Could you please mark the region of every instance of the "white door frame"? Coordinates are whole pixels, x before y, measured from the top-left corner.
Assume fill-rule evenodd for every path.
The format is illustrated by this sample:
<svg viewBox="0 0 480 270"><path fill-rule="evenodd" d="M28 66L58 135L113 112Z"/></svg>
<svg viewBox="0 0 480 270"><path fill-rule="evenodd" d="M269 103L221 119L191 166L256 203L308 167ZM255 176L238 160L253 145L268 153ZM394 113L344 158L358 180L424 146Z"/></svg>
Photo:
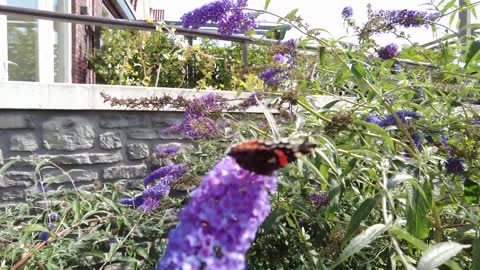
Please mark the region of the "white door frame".
<svg viewBox="0 0 480 270"><path fill-rule="evenodd" d="M4 15L0 15L0 82L3 81L7 81L8 79L8 48L7 33L7 29L6 16ZM0 4L2 5L6 5L6 0L0 0Z"/></svg>

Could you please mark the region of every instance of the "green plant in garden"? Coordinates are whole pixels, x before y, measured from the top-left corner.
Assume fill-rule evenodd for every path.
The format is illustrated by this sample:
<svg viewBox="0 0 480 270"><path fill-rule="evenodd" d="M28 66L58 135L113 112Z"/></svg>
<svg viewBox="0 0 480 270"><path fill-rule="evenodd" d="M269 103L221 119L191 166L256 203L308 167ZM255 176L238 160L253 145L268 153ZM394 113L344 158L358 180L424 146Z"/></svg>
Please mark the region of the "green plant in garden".
<svg viewBox="0 0 480 270"><path fill-rule="evenodd" d="M355 11L348 7L339 13L359 40L357 45L321 38L322 29L310 29L295 10L280 18L305 35L302 39L278 44L261 60L254 75L240 76L228 68L236 65L211 65L226 49L206 44L193 48L178 47L180 51L202 60L198 63L187 57L177 63L183 68L191 66L198 76L192 83L200 87L217 86L238 85L254 92L249 98L232 105L224 98L210 94L191 100L169 96L122 100L104 96L113 105L159 109L169 104L185 110L184 121L170 130L191 137L195 148L185 151L185 157L166 158L173 150L159 149L157 157L162 164L145 181L145 189L127 190L114 186L103 186L94 193L73 192L63 195L48 195L65 201L65 207L38 206L35 201L6 210L1 220L3 265L8 267L20 261L26 249L31 251L27 266L43 265L96 266L113 262L127 262L131 268L154 267L162 268L167 262L174 268L202 269L207 266L219 269L480 269L480 132L478 55L480 43L472 37L451 43L442 42L436 47L428 49L415 45L400 48L395 42L383 47L376 44L374 36L394 32L398 38L410 41L401 29L422 26L421 31L437 31L439 18L456 15L460 10L455 1L442 1L429 7L435 12L421 12L413 10L377 11L369 7L369 21L360 26L355 23ZM318 145L313 154L279 171L277 189L270 194L271 211L256 232L254 241L235 254L225 246L211 246L217 239L197 237L190 245L206 250L204 258L194 252L176 258L183 234L167 241L168 235L184 205L189 203L189 192L194 193L192 205L196 203L200 192L219 192L211 201L213 210L226 195L210 185L226 180L214 175L221 175L223 166L226 179L240 179L226 157L212 169L215 162L224 156L229 145L252 137L266 139L311 140ZM269 0L265 2L265 10L248 9L243 1L216 1L185 15L186 27L197 28L207 22L218 22L237 31L261 14L268 13ZM240 110L260 104L266 110L263 121L249 121L234 113L224 113L225 109ZM140 63L138 74L118 77L118 72L102 67L110 77L141 82L146 74L151 77L158 69L154 66L149 74ZM139 56L132 45L130 52L115 52L115 65L120 71L130 59L154 59ZM40 232L49 232L48 245L33 249ZM313 95L335 95L335 101L319 105ZM54 231L48 228L52 211L63 221L55 223ZM237 62L237 48L221 57ZM187 169L178 174L175 165L185 161ZM308 43L317 45L316 49L306 52L301 49ZM284 103L288 106L277 106L278 112L272 115L267 108ZM219 212L204 218L221 218L230 213ZM222 261L227 258L236 258L234 267ZM210 170L199 189L191 191ZM228 235L226 229L219 232L218 238ZM105 243L113 234L119 240ZM211 208L196 209L199 214ZM90 254L81 258L72 254ZM477 4L472 3L466 9L474 8ZM126 31L118 35L132 35Z"/></svg>

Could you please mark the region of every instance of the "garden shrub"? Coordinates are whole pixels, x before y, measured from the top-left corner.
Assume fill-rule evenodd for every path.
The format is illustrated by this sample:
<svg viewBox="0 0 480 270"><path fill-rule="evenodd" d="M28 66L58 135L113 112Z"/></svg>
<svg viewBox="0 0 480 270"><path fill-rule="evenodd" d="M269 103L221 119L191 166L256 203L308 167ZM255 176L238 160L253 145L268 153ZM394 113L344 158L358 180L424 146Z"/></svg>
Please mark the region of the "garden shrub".
<svg viewBox="0 0 480 270"><path fill-rule="evenodd" d="M192 139L193 149L185 150L185 156L166 157L172 150L159 149L156 158L161 158L159 166L146 180L144 190L128 190L115 185L100 185L96 192L71 192L64 195L51 195L65 201L64 206L39 207L36 199L4 211L0 220L2 266L6 268L21 260L21 253L29 249L32 257L26 263L27 267L63 265L74 267L94 267L115 262L127 262L132 269L170 266L181 269L265 269L480 269L480 135L478 54L480 43L472 37L428 49L415 45L400 47L394 42L385 46L376 45L374 36L384 33L394 33L398 39L409 39L402 29L416 27L422 31L436 31L439 18L456 15L460 10L453 0L431 5L434 13L411 10L376 11L369 7L368 20L364 25L356 25L354 10L348 7L338 13L360 41L355 45L319 37L322 29L310 29L294 11L281 18L306 34L304 39L280 44L269 52L264 66L258 66L255 75L244 76L241 86L252 91L252 95L233 107L226 104L227 100L211 94L199 96L194 100L166 97L121 100L105 95L110 105L134 108L160 109L169 104L186 110L184 121L176 128ZM251 224L235 223L229 228L224 222L230 211L207 212L230 204L219 185L231 180L234 184L240 179L256 183L260 175L241 171L229 157L224 157L229 146L247 138L314 142L318 146L312 154L278 171L277 187L259 185L252 193L271 192L268 200L258 208L250 202L232 200L238 208L259 211ZM244 8L241 14L231 9L232 1L217 1L188 14L186 27L195 28L206 22L228 22L232 25L261 12ZM224 245L210 245L218 239L192 235L193 229L207 229L216 217L219 238L230 236L232 227L255 237L251 244L243 242L241 251ZM243 120L234 113L224 113L225 108L241 110L259 103L267 109L274 105L276 113L266 110L262 120ZM235 74L224 65L220 82L226 87ZM315 103L314 95L335 95L337 100L321 105ZM292 49L299 50L310 41L319 47L307 53L284 53ZM199 76L194 84L205 86L216 78L212 70L207 77ZM44 247L33 249L42 232L52 235ZM115 65L134 58L130 54L117 51ZM203 257L188 248L188 243L208 253ZM57 224L49 229L52 212L58 215ZM235 213L228 220L244 220L246 216ZM196 71L213 67L194 62ZM213 9L220 12L204 16L200 13ZM141 81L145 78L132 73L132 81ZM118 75L109 70L112 83ZM268 184L277 175L264 177ZM205 223L188 228L203 218ZM199 194L216 194L202 199ZM187 60L182 59L181 67L188 66ZM266 218L260 226L257 217ZM247 1L234 1L238 6ZM289 59L296 56L294 66Z"/></svg>

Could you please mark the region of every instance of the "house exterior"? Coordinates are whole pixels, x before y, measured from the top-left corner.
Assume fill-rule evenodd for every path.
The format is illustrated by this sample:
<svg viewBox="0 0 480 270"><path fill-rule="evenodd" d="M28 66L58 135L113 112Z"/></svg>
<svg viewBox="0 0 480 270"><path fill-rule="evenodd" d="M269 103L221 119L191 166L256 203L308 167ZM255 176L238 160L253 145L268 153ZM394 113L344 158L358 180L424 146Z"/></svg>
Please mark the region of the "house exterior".
<svg viewBox="0 0 480 270"><path fill-rule="evenodd" d="M57 21L30 19L22 17L0 15L0 81L29 81L49 83L95 83L95 74L89 68L87 58L92 49L100 45L100 28L81 24L74 24ZM159 10L152 7L151 0L0 0L0 5L5 5L17 7L38 9L66 13L133 20L142 20L149 18L163 20L163 10Z"/></svg>

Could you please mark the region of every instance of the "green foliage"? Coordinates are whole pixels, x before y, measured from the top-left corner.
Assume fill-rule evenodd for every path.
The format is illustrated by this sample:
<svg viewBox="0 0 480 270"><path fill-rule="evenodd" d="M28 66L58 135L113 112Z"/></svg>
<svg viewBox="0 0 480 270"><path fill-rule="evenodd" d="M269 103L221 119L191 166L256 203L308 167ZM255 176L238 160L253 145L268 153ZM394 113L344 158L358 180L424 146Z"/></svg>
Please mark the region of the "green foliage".
<svg viewBox="0 0 480 270"><path fill-rule="evenodd" d="M247 59L249 64L249 69L245 69L242 62L242 44L220 45L211 41L203 40L199 45L189 46L183 39L157 31L151 33L139 31L111 30L102 31L102 48L89 58L92 66L98 77L98 82L106 84L190 88L210 88L232 90L237 88L245 89L245 76L254 72L259 68L271 61L271 56L265 46L248 45Z"/></svg>

